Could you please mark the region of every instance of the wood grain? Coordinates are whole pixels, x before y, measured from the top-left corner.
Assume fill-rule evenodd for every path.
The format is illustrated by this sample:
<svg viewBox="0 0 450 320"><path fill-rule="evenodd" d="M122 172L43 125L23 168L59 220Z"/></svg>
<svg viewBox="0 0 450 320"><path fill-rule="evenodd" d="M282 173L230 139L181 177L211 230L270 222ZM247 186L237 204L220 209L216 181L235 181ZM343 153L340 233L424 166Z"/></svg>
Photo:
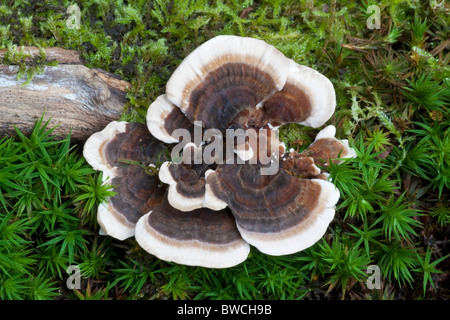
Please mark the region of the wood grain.
<svg viewBox="0 0 450 320"><path fill-rule="evenodd" d="M36 74L30 84L22 85L24 80L17 81L18 66L10 65L0 65L0 138L6 135L15 135L14 126L26 133L30 133L36 120L45 112L45 120L51 119L50 126L59 125L54 134L64 136L72 129L72 139L78 141L84 141L92 134L103 129L109 122L120 118L126 101L126 91L131 85L127 82L119 79L106 71L88 68L81 64L78 54L74 51L57 48L48 48L46 54L46 58L59 61L58 66L46 66L42 74ZM27 48L27 52L31 55L39 54L39 50Z"/></svg>

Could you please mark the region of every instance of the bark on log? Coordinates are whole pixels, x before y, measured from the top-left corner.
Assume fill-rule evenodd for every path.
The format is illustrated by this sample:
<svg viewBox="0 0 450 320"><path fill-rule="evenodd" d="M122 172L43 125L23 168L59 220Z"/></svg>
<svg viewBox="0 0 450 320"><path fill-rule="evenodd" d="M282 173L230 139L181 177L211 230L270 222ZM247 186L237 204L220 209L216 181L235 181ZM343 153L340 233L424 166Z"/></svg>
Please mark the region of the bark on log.
<svg viewBox="0 0 450 320"><path fill-rule="evenodd" d="M50 119L50 127L59 124L58 128L54 131L56 135L66 136L72 128L72 141L84 141L92 134L103 129L110 121L117 120L121 115L126 101L126 90L131 84L121 80L106 72L98 69L91 69L82 65L76 52L57 48L49 48L46 53L47 59L57 60L61 63L56 67L46 66L43 74L36 74L31 82L24 86L20 86L25 80L17 81L18 66L0 65L0 137L15 134L14 125L27 134L31 131L37 119L45 112L45 120ZM27 49L30 54L39 54L39 50ZM0 52L1 56L5 52Z"/></svg>

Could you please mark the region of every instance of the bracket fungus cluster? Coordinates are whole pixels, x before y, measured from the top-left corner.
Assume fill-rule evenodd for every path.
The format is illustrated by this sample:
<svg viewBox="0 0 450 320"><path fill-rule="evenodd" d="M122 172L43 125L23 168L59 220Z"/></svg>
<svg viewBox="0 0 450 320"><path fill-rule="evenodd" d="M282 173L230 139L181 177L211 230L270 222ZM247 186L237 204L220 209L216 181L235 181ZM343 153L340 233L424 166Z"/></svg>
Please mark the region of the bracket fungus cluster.
<svg viewBox="0 0 450 320"><path fill-rule="evenodd" d="M323 236L334 215L339 192L327 178L326 168L330 161L355 156L347 141L335 139L335 127L327 126L318 133L314 142L304 152L288 151L278 139L277 128L284 123L295 123L316 128L322 126L334 113L336 101L333 85L325 76L310 68L298 64L264 41L251 38L232 36L218 36L204 43L190 54L173 73L166 86L166 92L155 100L148 109L146 125L114 121L88 139L84 148L84 156L94 169L102 171L105 183L110 183L117 194L99 207L98 221L103 233L121 240L134 236L142 248L161 259L187 265L221 268L237 265L247 258L251 245L268 255L285 255L300 251L314 244ZM200 138L195 132L207 130ZM230 136L229 129L239 133ZM275 164L275 170L264 171Z"/></svg>

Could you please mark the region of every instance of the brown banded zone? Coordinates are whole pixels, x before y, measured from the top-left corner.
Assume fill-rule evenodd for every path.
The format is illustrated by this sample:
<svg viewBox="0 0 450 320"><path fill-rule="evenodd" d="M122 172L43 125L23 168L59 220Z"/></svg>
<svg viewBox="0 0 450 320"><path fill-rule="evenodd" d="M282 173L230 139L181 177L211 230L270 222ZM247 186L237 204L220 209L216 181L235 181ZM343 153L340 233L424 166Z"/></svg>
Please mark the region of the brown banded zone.
<svg viewBox="0 0 450 320"><path fill-rule="evenodd" d="M126 166L128 167L121 168L119 176L114 177L110 183L113 187L113 191L118 193L109 199L110 202L115 211L120 213L129 223L134 224L137 222L140 217L152 210L161 202L165 194L166 189L165 185L160 186L158 176L146 174L142 168L138 166Z"/></svg>
<svg viewBox="0 0 450 320"><path fill-rule="evenodd" d="M295 151L287 154L282 157L281 167L289 173L299 178L317 178L321 171L316 165L312 157L301 156Z"/></svg>
<svg viewBox="0 0 450 320"><path fill-rule="evenodd" d="M187 198L196 198L203 197L205 193L205 171L210 167L205 164L177 164L171 163L168 168L171 175L173 179L177 182L176 186L177 192Z"/></svg>
<svg viewBox="0 0 450 320"><path fill-rule="evenodd" d="M306 150L301 153L301 156L307 156L312 157L317 165L325 165L329 164L329 160L340 158L344 158L349 156L349 149L341 142L335 138L322 138L324 139L319 139L313 142Z"/></svg>
<svg viewBox="0 0 450 320"><path fill-rule="evenodd" d="M261 70L256 66L247 63L239 62L230 62L222 65L207 75L204 80L191 90L188 107L186 111L186 116L192 121L202 121L205 128L215 128L223 131L232 125L236 116L244 110L256 108L257 104L265 100L269 97L277 90L276 85L270 74Z"/></svg>
<svg viewBox="0 0 450 320"><path fill-rule="evenodd" d="M159 156L160 160L165 160L165 146L152 136L145 125L136 123L127 123L125 132L116 134L113 139L106 144L105 149L105 154L107 163L113 166L117 167L116 175L110 182L116 195L110 198L111 204L116 212L118 212L126 218L128 222L135 224L140 217L154 208L162 199L165 193L165 187L159 187L159 180L157 176L148 174L143 167L157 162Z"/></svg>
<svg viewBox="0 0 450 320"><path fill-rule="evenodd" d="M127 123L125 132L117 133L112 140L106 143L104 151L106 162L112 167L121 167L131 165L130 162L136 161L144 165L148 165L157 161L159 156L161 161L165 161L165 150L166 146L152 136L145 125L137 123Z"/></svg>
<svg viewBox="0 0 450 320"><path fill-rule="evenodd" d="M148 225L158 233L169 239L180 241L187 241L196 240L200 242L211 244L229 244L242 239L237 229L234 218L229 209L214 211L206 208L202 208L187 212L180 211L172 207L168 202L166 197L151 213L148 217Z"/></svg>
<svg viewBox="0 0 450 320"><path fill-rule="evenodd" d="M164 119L164 128L168 134L172 136L173 132L178 129L184 129L188 131L191 137L193 137L194 133L194 125L184 114L178 107L174 107L172 111L167 114Z"/></svg>
<svg viewBox="0 0 450 320"><path fill-rule="evenodd" d="M244 164L246 165L219 165L216 171L207 178L213 192L218 198L227 203L233 213L240 228L250 232L263 233L272 233L281 232L299 224L308 219L310 215L318 205L318 200L322 189L319 185L308 179L299 179L292 176L282 169L274 175L260 175L260 166L256 165Z"/></svg>
<svg viewBox="0 0 450 320"><path fill-rule="evenodd" d="M265 101L263 106L267 122L274 126L278 126L285 123L294 122L301 122L307 119L312 114L312 107L309 95L300 87L294 84L287 82L281 91L275 93Z"/></svg>

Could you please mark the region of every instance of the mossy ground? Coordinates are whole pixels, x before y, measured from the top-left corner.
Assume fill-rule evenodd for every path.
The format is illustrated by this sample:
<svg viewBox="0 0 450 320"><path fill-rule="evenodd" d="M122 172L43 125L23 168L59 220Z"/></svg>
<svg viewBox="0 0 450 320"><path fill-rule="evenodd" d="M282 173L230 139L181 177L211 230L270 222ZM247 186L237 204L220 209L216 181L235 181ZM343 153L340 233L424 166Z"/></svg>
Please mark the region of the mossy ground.
<svg viewBox="0 0 450 320"><path fill-rule="evenodd" d="M110 194L101 184L100 176L85 163L78 148L71 149L67 142L54 142L39 125L32 136L0 139L0 299L447 299L449 295L449 240L450 132L449 5L446 1L311 1L252 1L144 1L100 0L78 1L80 29L69 28L65 22L74 15L66 10L74 1L2 1L0 8L0 49L28 45L45 47L56 46L79 51L87 66L109 71L132 83L122 120L143 122L148 105L164 90L165 83L184 57L203 42L219 34L232 34L263 39L297 62L317 69L333 81L337 95L336 113L329 122L337 127L338 138L348 138L357 151L359 158L331 168L331 176L342 194L336 215L324 239L303 252L283 257L268 257L253 249L247 261L231 269L217 270L182 266L161 261L144 252L132 238L123 242L98 235L95 219L96 205ZM281 137L290 148L303 148L317 131L288 124L281 129ZM81 290L69 290L66 285L68 265L78 265L82 273ZM381 273L381 289L368 289L368 265L377 265ZM38 61L33 65L25 65L23 72L31 79L46 61ZM372 27L377 9L380 13L379 28Z"/></svg>

